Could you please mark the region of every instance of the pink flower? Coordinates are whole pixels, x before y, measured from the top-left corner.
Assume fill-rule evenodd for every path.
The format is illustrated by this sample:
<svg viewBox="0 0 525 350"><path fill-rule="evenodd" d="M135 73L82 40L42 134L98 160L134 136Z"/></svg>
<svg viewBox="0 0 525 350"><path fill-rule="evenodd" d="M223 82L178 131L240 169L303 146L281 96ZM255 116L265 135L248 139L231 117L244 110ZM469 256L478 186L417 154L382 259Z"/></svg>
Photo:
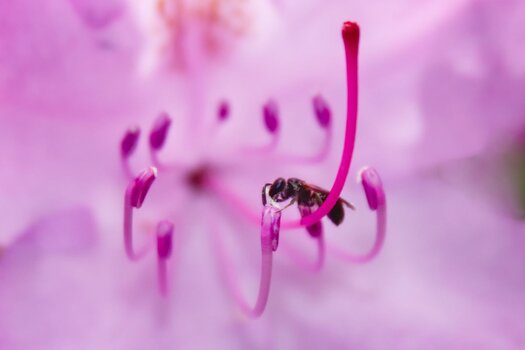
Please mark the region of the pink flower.
<svg viewBox="0 0 525 350"><path fill-rule="evenodd" d="M168 34L156 43L150 28L136 25L137 10L122 2L43 2L40 9L20 1L0 5L0 77L2 172L3 211L0 265L0 348L68 349L73 348L129 349L158 348L429 348L522 348L524 333L519 311L523 308L523 223L497 210L490 197L476 196L483 188L465 186L476 179L446 181L467 163L464 157L478 157L521 124L523 67L515 54L522 49L512 38L523 29L520 4L473 1L384 3L379 10L368 3L276 3L242 10L255 22L237 37L210 14L216 11L203 5L205 17L190 5L173 30L165 9L156 17ZM340 228L323 219L322 234L314 219L307 230L284 230L316 214L318 207L305 205L279 212L273 205L285 194L266 186L267 206L260 229L261 187L282 176L338 190L323 203L336 204L346 175L351 132L344 132L346 88L339 25L349 17L361 23L359 120L353 165L372 164L382 174L388 200L388 236L383 250L370 265L350 265L335 258L345 251L365 252L373 246L375 217L378 195L370 172L365 172L365 192L347 180L341 197L352 201L357 211L347 210ZM268 285L264 278L259 286L261 260L273 262L269 300L261 318L249 321L241 311L260 313ZM127 192L125 203L133 213L133 242L122 240L122 201ZM122 132L135 124L141 129L122 142ZM127 255L144 257L135 263L126 260ZM149 169L152 162L159 168L158 177Z"/></svg>

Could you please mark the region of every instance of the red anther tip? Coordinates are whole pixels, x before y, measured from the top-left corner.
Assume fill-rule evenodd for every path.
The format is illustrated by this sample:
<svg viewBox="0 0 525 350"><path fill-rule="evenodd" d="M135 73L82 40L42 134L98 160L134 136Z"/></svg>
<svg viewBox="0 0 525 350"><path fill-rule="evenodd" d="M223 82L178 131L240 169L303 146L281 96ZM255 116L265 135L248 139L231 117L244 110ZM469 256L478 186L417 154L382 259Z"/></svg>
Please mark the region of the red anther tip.
<svg viewBox="0 0 525 350"><path fill-rule="evenodd" d="M131 188L130 203L134 208L140 208L148 192L150 187L156 178L157 176L157 169L154 167L149 167L141 172L133 181L131 185L133 187Z"/></svg>
<svg viewBox="0 0 525 350"><path fill-rule="evenodd" d="M342 36L346 43L346 41L353 42L357 42L359 39L360 33L360 29L358 24L354 22L347 21L343 23L342 32Z"/></svg>

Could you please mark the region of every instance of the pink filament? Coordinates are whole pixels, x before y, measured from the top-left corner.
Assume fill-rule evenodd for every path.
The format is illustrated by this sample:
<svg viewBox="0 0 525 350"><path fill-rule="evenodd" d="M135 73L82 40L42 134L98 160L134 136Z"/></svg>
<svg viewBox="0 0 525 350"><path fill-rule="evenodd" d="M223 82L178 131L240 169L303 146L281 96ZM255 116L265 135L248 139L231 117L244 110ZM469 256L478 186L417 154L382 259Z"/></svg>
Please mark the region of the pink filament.
<svg viewBox="0 0 525 350"><path fill-rule="evenodd" d="M135 261L139 260L145 256L151 247L151 241L140 249L141 250L136 251L133 246L133 208L131 204L131 200L132 186L130 185L126 191L124 203L124 239L125 251L127 256L130 260Z"/></svg>
<svg viewBox="0 0 525 350"><path fill-rule="evenodd" d="M359 28L357 24L345 21L342 32L346 55L347 77L347 115L343 153L337 174L331 189L327 198L321 206L309 216L306 216L297 221L285 222L282 225L283 228L293 228L312 225L320 220L329 213L340 197L343 188L350 168L355 142L357 122L358 82L358 59Z"/></svg>
<svg viewBox="0 0 525 350"><path fill-rule="evenodd" d="M329 153L331 144L332 136L332 132L331 125L327 125L325 129L325 134L322 147L320 151L316 154L309 156L291 155L285 154L287 155L277 155L278 160L284 162L289 162L307 164L312 164L319 163L325 160Z"/></svg>
<svg viewBox="0 0 525 350"><path fill-rule="evenodd" d="M283 245L284 250L285 250L293 261L302 268L308 271L315 272L321 271L324 265L326 251L324 237L323 232L317 237L312 238L315 240L317 248L317 255L315 261L313 262L301 252L297 249L293 247L287 245Z"/></svg>
<svg viewBox="0 0 525 350"><path fill-rule="evenodd" d="M272 238L279 229L280 219L281 212L277 208L267 205L264 209L261 222L261 269L258 294L254 307L250 306L243 295L235 272L226 255L219 236L217 232L213 234L220 264L225 274L226 279L235 300L238 304L245 315L251 318L256 318L262 315L266 307L269 295L271 283L273 255L272 242Z"/></svg>
<svg viewBox="0 0 525 350"><path fill-rule="evenodd" d="M159 257L158 257L157 261L157 265L158 285L160 294L164 297L167 295L168 291L167 265L167 259Z"/></svg>
<svg viewBox="0 0 525 350"><path fill-rule="evenodd" d="M246 204L243 201L216 178L212 176L206 177L206 187L213 192L237 211L246 217L252 222L256 224L260 222L259 216Z"/></svg>

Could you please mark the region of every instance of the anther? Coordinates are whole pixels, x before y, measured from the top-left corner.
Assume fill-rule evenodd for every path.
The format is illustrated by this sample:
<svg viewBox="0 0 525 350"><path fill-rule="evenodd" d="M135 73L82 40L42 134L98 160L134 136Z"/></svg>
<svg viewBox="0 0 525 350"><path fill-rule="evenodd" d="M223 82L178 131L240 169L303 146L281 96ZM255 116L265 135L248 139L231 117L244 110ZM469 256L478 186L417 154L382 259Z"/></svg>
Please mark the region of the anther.
<svg viewBox="0 0 525 350"><path fill-rule="evenodd" d="M363 187L369 206L371 210L377 210L379 206L384 205L385 201L385 197L381 180L376 170L372 168L364 168L360 173L361 178Z"/></svg>
<svg viewBox="0 0 525 350"><path fill-rule="evenodd" d="M306 227L307 232L309 233L311 237L316 238L321 236L322 234L322 223L319 221L315 223ZM299 213L300 211L300 216L303 217L310 215L312 211L311 207L303 205L298 205Z"/></svg>
<svg viewBox="0 0 525 350"><path fill-rule="evenodd" d="M172 246L173 224L170 222L165 220L158 223L157 228L157 252L159 259L166 259L171 256Z"/></svg>
<svg viewBox="0 0 525 350"><path fill-rule="evenodd" d="M172 247L173 225L171 222L165 220L158 223L157 228L156 237L157 235L157 253L158 259L157 266L158 284L159 290L162 296L166 296L168 293L168 281L167 264L167 260L171 255Z"/></svg>
<svg viewBox="0 0 525 350"><path fill-rule="evenodd" d="M154 167L149 167L138 175L133 182L131 186L129 199L131 207L140 208L152 184L157 176L157 169Z"/></svg>
<svg viewBox="0 0 525 350"><path fill-rule="evenodd" d="M330 109L328 105L321 95L317 95L312 99L312 103L317 120L321 127L326 128L330 126L331 120L331 113Z"/></svg>
<svg viewBox="0 0 525 350"><path fill-rule="evenodd" d="M279 241L279 237L281 214L281 210L271 205L265 206L263 215L261 221L261 225L263 228L261 236L261 240L262 248L263 252L264 252L269 242L271 247L272 251L276 251L278 247Z"/></svg>
<svg viewBox="0 0 525 350"><path fill-rule="evenodd" d="M127 158L133 153L136 148L140 134L140 130L137 126L132 128L128 129L124 135L121 141L121 154L122 158Z"/></svg>
<svg viewBox="0 0 525 350"><path fill-rule="evenodd" d="M162 148L165 142L168 131L171 124L171 119L166 112L162 112L158 117L155 122L151 130L149 138L150 146L153 150L158 150Z"/></svg>
<svg viewBox="0 0 525 350"><path fill-rule="evenodd" d="M219 121L222 122L229 118L230 112L230 107L227 101L225 100L224 100L219 103L217 114Z"/></svg>
<svg viewBox="0 0 525 350"><path fill-rule="evenodd" d="M273 100L269 100L263 107L263 118L266 129L272 134L277 133L279 129L278 108L277 103Z"/></svg>

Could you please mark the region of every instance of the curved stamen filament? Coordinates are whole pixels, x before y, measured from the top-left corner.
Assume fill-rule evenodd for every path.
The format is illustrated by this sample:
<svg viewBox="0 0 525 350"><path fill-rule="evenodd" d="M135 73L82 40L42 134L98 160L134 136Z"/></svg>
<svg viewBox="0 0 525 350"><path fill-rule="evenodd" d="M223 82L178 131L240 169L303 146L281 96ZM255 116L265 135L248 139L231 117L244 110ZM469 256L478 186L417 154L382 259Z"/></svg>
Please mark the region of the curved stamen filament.
<svg viewBox="0 0 525 350"><path fill-rule="evenodd" d="M263 107L263 122L266 129L270 135L271 139L269 143L262 146L248 147L242 150L247 154L266 154L271 152L277 147L279 139L280 130L279 113L277 103L273 100L269 100Z"/></svg>
<svg viewBox="0 0 525 350"><path fill-rule="evenodd" d="M306 230L311 237L316 240L317 246L317 257L316 261L313 265L303 254L289 246L288 250L291 256L299 265L308 270L312 271L317 272L321 270L324 264L325 256L325 247L323 233L323 227L322 222L318 222L314 224L306 227ZM307 216L311 214L312 210L311 206L302 205L298 205L298 207L301 217Z"/></svg>
<svg viewBox="0 0 525 350"><path fill-rule="evenodd" d="M276 155L277 160L288 163L311 164L319 163L324 161L328 156L330 151L332 140L332 130L329 125L325 130L323 143L320 150L316 154L312 155L306 155L306 156L286 154L280 155Z"/></svg>
<svg viewBox="0 0 525 350"><path fill-rule="evenodd" d="M133 208L140 208L150 187L157 175L157 170L153 166L141 172L134 180L132 180L129 184L125 193L124 204L124 244L127 257L131 260L135 261L141 259L149 250L152 244L147 244L137 251L133 246Z"/></svg>
<svg viewBox="0 0 525 350"><path fill-rule="evenodd" d="M339 198L345 183L350 167L354 149L357 123L358 71L358 58L359 28L356 23L349 22L345 22L343 26L342 33L345 49L347 73L347 113L344 144L342 156L337 174L329 194L326 199L320 207L310 215L304 217L299 221L283 222L282 228L293 228L303 226L309 226L321 220L334 206Z"/></svg>
<svg viewBox="0 0 525 350"><path fill-rule="evenodd" d="M321 95L316 95L312 100L313 109L318 123L324 132L324 136L323 143L320 150L316 154L307 156L293 155L276 155L279 161L298 163L304 163L308 164L315 163L319 163L326 159L329 153L332 139L332 133L331 112L327 103Z"/></svg>
<svg viewBox="0 0 525 350"><path fill-rule="evenodd" d="M293 247L288 245L283 245L284 250L285 250L293 261L302 268L308 271L313 272L317 272L321 271L324 265L325 258L326 254L326 249L324 237L322 231L319 236L312 238L316 241L317 254L313 263L310 258L306 257L304 253Z"/></svg>
<svg viewBox="0 0 525 350"><path fill-rule="evenodd" d="M380 252L385 240L386 232L387 216L386 199L383 187L378 173L372 168L366 168L361 174L363 187L370 209L376 212L376 232L374 244L370 250L366 253L361 255L357 255L346 252L337 247L330 246L330 251L334 253L334 255L343 260L354 263L365 263L371 261Z"/></svg>
<svg viewBox="0 0 525 350"><path fill-rule="evenodd" d="M221 242L221 238L216 232L213 234L219 262L225 275L229 287L235 300L245 315L251 318L256 318L262 315L266 307L269 295L271 282L273 254L277 247L280 224L281 213L279 209L267 204L264 209L261 221L261 271L260 275L258 295L254 307L250 306L243 295L238 280L229 260L227 257Z"/></svg>
<svg viewBox="0 0 525 350"><path fill-rule="evenodd" d="M259 216L240 198L236 194L231 191L215 177L210 176L206 178L205 184L207 188L213 192L219 197L226 203L227 203L232 207L239 213L245 216L251 222L255 224L259 224L260 220Z"/></svg>

